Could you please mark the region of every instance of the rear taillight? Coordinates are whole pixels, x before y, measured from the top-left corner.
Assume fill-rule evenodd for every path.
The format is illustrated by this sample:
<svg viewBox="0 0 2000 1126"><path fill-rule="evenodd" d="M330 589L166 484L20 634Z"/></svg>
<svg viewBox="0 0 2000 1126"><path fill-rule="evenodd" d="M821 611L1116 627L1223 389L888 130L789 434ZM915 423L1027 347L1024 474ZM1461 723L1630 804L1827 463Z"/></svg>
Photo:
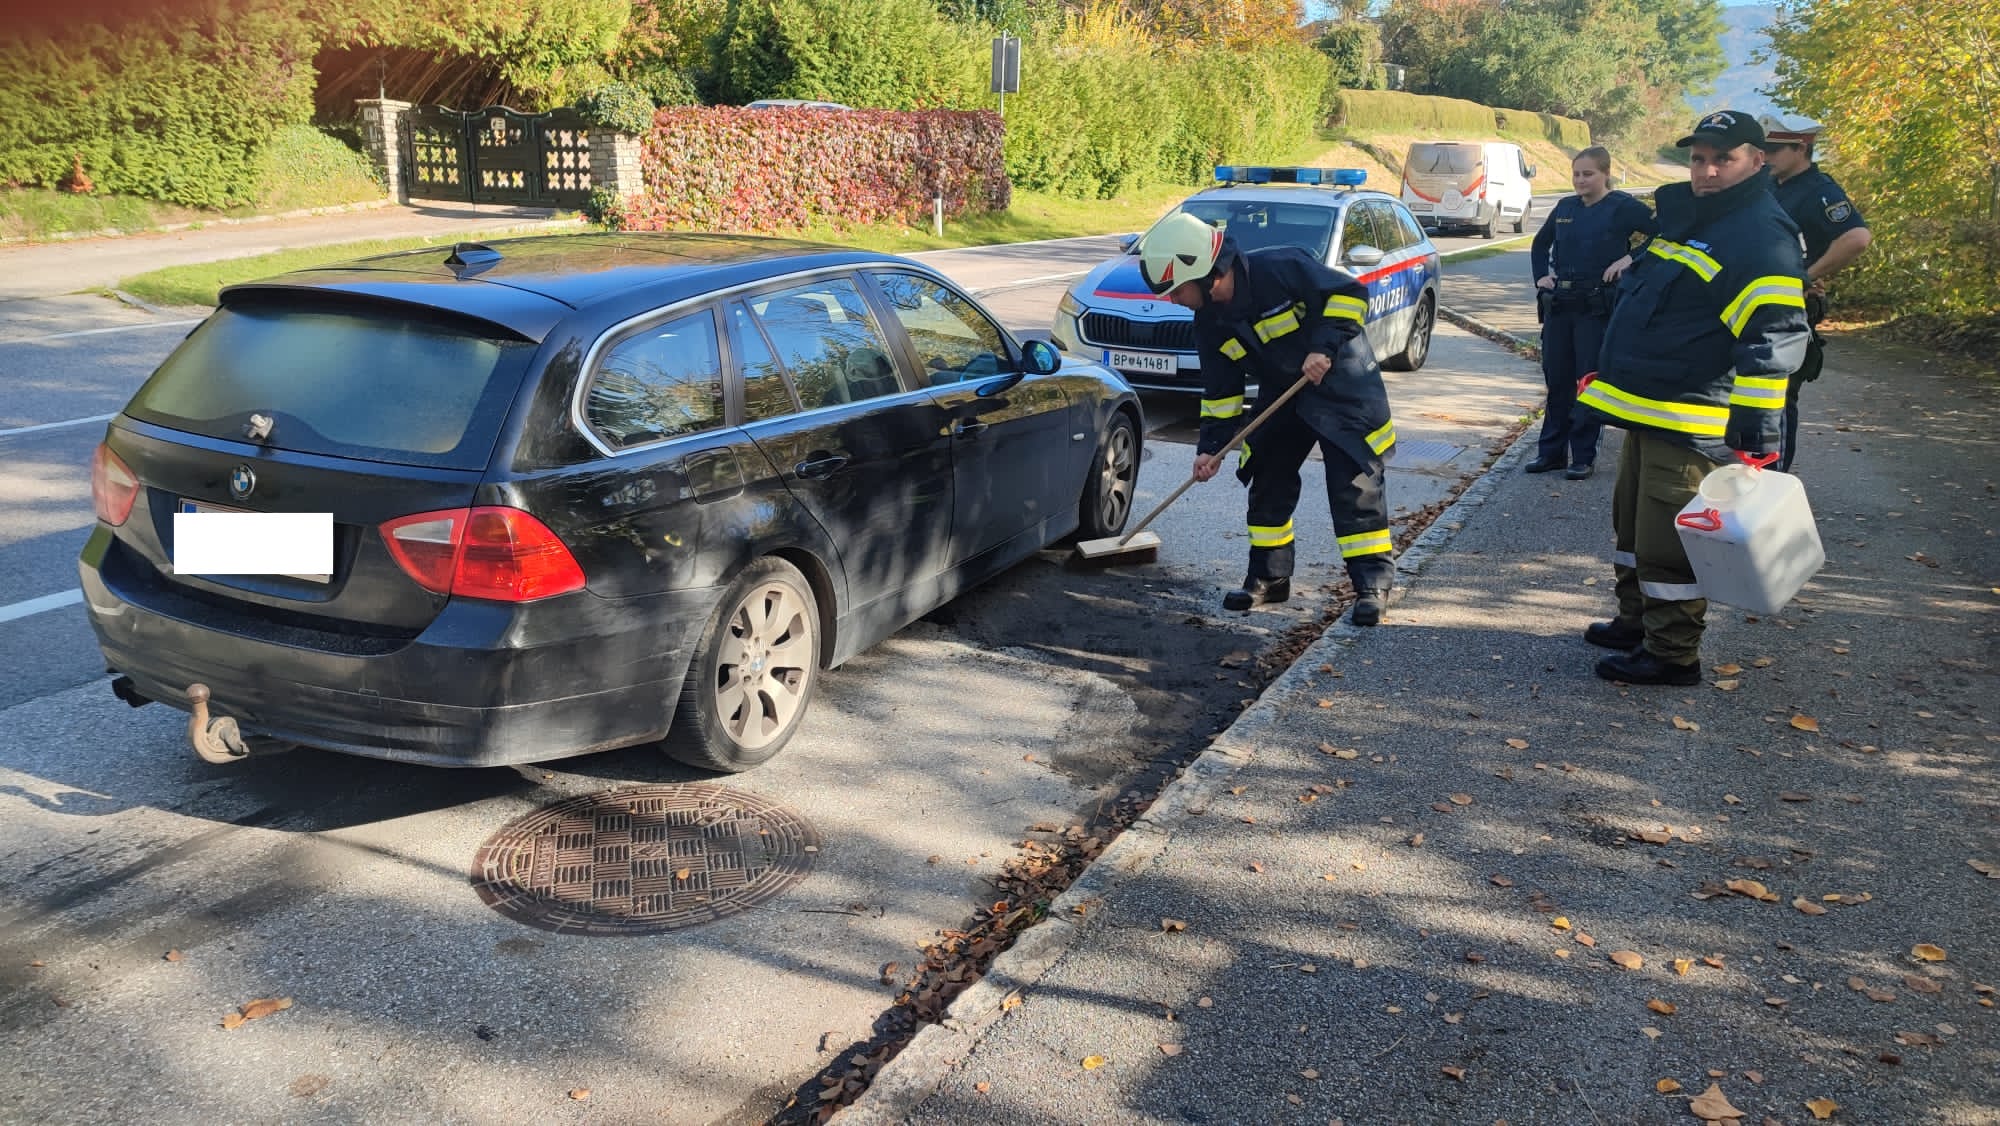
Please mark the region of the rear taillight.
<svg viewBox="0 0 2000 1126"><path fill-rule="evenodd" d="M388 521L379 529L393 558L421 587L449 596L524 603L580 590L586 583L580 567L562 541L540 521L524 511L506 507L486 506L420 513Z"/></svg>
<svg viewBox="0 0 2000 1126"><path fill-rule="evenodd" d="M121 526L128 518L139 491L138 480L128 466L105 444L101 443L96 447L92 465L91 484L94 509L98 519L112 526Z"/></svg>

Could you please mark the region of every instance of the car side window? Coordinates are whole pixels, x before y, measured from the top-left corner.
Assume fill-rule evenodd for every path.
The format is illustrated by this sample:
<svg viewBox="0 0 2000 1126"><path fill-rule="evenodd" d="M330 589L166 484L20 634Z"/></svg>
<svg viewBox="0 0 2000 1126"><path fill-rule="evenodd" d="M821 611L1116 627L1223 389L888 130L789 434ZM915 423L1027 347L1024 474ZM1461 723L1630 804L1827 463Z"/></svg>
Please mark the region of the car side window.
<svg viewBox="0 0 2000 1126"><path fill-rule="evenodd" d="M1386 253L1395 253L1410 244L1394 213L1394 204L1379 200L1369 202L1374 228L1382 242L1375 244Z"/></svg>
<svg viewBox="0 0 2000 1126"><path fill-rule="evenodd" d="M751 308L793 381L803 410L810 410L892 394L902 391L885 339L853 280L837 277L750 299Z"/></svg>
<svg viewBox="0 0 2000 1126"><path fill-rule="evenodd" d="M1003 332L963 296L936 281L906 274L884 274L875 276L895 316L911 340L926 380L934 386L987 377L1012 369Z"/></svg>
<svg viewBox="0 0 2000 1126"><path fill-rule="evenodd" d="M1389 205L1403 236L1402 242L1404 246L1415 246L1421 244L1425 237L1421 228L1412 214L1404 207L1399 204Z"/></svg>
<svg viewBox="0 0 2000 1126"><path fill-rule="evenodd" d="M1348 206L1341 239L1341 253L1343 258L1357 247L1365 245L1381 249L1380 236L1375 227L1373 211L1365 201L1358 201Z"/></svg>
<svg viewBox="0 0 2000 1126"><path fill-rule="evenodd" d="M720 356L713 314L705 311L648 326L620 339L602 353L585 402L585 420L610 446L622 448L723 427L724 403Z"/></svg>
<svg viewBox="0 0 2000 1126"><path fill-rule="evenodd" d="M741 304L731 303L726 314L731 351L743 381L743 413L745 423L761 421L790 414L797 409L797 403L783 369L761 331Z"/></svg>

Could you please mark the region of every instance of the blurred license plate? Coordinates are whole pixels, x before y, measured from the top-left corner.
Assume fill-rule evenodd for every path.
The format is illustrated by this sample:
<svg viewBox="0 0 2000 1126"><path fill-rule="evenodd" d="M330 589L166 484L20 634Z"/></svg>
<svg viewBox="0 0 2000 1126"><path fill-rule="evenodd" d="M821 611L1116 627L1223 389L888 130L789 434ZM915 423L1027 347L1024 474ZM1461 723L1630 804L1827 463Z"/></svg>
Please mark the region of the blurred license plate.
<svg viewBox="0 0 2000 1126"><path fill-rule="evenodd" d="M1105 354L1105 365L1116 369L1170 375L1177 374L1179 368L1178 359L1176 355L1108 350Z"/></svg>
<svg viewBox="0 0 2000 1126"><path fill-rule="evenodd" d="M332 523L330 513L262 513L183 498L179 502L175 527L174 566L176 573L202 575L237 574L269 574L318 583L329 583L332 552ZM286 564L309 560L328 569L328 573L287 569ZM181 515L207 518L198 523L180 520Z"/></svg>

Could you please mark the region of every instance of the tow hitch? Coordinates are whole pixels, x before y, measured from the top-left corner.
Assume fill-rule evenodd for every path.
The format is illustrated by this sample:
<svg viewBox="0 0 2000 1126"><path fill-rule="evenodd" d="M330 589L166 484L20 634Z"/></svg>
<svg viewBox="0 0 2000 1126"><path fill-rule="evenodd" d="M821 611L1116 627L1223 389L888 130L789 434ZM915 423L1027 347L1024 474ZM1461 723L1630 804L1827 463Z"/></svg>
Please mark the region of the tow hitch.
<svg viewBox="0 0 2000 1126"><path fill-rule="evenodd" d="M205 761L216 764L225 764L239 761L248 756L250 751L234 718L226 716L210 717L208 707L211 691L205 684L194 683L185 690L193 708L188 727L189 738L195 752Z"/></svg>

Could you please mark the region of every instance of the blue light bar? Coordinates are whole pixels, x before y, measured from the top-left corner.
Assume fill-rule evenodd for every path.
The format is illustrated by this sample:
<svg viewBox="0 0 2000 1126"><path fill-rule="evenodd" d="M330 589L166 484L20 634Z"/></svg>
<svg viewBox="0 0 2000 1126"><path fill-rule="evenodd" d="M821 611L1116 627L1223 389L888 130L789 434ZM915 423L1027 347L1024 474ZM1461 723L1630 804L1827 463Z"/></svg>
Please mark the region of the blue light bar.
<svg viewBox="0 0 2000 1126"><path fill-rule="evenodd" d="M1367 178L1366 170L1347 168L1314 168L1294 166L1215 166L1215 178L1219 183L1248 184L1288 183L1353 187L1361 185Z"/></svg>

